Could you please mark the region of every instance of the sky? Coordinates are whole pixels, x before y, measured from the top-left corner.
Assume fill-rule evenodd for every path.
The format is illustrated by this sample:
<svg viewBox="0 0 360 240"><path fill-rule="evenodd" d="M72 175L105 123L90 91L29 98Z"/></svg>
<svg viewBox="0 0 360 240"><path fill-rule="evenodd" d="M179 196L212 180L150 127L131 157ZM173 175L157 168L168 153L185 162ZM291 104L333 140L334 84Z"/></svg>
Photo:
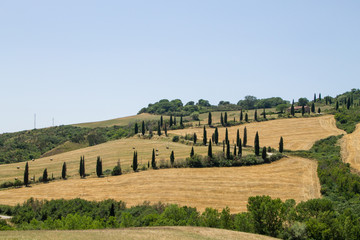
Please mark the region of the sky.
<svg viewBox="0 0 360 240"><path fill-rule="evenodd" d="M311 0L291 1L282 0L220 1L202 0L160 1L154 0L110 1L77 1L1 0L0 5L0 132L11 132L34 128L34 114L36 114L36 127L41 128L55 125L97 121L137 114L140 109L161 99L180 99L185 103L192 100L205 99L216 106L220 100L236 103L247 95L252 95L258 98L279 97L289 100L305 97L312 100L314 93L335 96L353 88L359 88L360 64L360 1L315 1Z"/></svg>

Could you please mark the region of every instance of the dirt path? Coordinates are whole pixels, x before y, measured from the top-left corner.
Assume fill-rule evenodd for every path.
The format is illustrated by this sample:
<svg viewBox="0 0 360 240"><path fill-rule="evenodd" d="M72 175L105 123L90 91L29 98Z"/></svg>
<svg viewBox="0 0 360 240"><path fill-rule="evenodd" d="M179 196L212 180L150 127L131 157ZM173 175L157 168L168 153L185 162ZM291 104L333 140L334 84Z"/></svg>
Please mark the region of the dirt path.
<svg viewBox="0 0 360 240"><path fill-rule="evenodd" d="M343 161L347 163L350 163L352 168L357 169L355 170L360 171L360 124L358 124L355 131L353 133L345 135L341 140L340 142L341 148L341 153Z"/></svg>
<svg viewBox="0 0 360 240"><path fill-rule="evenodd" d="M265 164L256 166L223 168L208 168L192 169L188 168L178 169L151 170L114 177L102 178L76 179L36 185L26 188L13 189L0 191L0 204L14 205L18 203L22 203L30 197L41 199L57 199L61 198L70 199L78 197L90 200L101 200L110 198L124 201L130 206L143 203L143 201L173 203L195 207L202 212L207 206L219 209L229 206L232 212L246 211L247 197L259 195L267 195L284 200L294 198L297 202L320 197L320 186L316 171L317 165L316 161L295 157L289 157L270 164Z"/></svg>

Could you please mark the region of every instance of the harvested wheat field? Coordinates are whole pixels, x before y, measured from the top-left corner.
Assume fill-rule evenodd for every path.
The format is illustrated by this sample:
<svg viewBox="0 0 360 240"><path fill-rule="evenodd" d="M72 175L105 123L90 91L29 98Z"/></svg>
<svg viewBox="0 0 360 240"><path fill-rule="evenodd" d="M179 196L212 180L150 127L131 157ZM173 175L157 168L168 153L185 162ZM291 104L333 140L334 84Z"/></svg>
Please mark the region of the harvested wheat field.
<svg viewBox="0 0 360 240"><path fill-rule="evenodd" d="M358 124L355 131L353 133L345 135L340 141L341 147L341 152L343 161L347 163L350 163L353 168L359 171L360 171L360 124Z"/></svg>
<svg viewBox="0 0 360 240"><path fill-rule="evenodd" d="M345 132L336 127L334 116L330 115L320 117L300 118L283 119L260 122L251 123L230 127L228 129L230 143L234 143L236 140L237 129L239 129L241 138L243 138L244 127L247 127L248 145L252 146L254 142L255 132L259 131L260 145L263 146L269 146L278 149L280 137L282 136L284 140L284 148L291 150L307 150L311 148L316 141L330 136L344 134ZM199 139L203 137L203 128L192 128L190 129L185 129L169 131L170 134L183 135L196 133ZM225 137L225 128L219 128L219 140L223 140ZM211 136L214 132L214 128L207 128L207 136Z"/></svg>
<svg viewBox="0 0 360 240"><path fill-rule="evenodd" d="M184 227L157 227L116 229L96 230L82 230L60 231L50 231L46 230L34 231L4 231L0 232L0 239L38 239L44 240L48 239L51 240L70 239L79 240L106 239L111 240L120 239L141 240L139 239L162 240L172 239L191 240L217 240L226 239L233 240L231 239L248 240L268 240L277 239L267 236L247 233L221 229L198 227Z"/></svg>
<svg viewBox="0 0 360 240"><path fill-rule="evenodd" d="M57 179L60 176L63 162L67 163L67 176L78 176L79 162L80 156L85 155L85 161L86 173L90 174L95 173L97 155L101 157L103 161L103 170L112 169L120 158L122 169L125 170L129 169L132 163L134 150L138 152L138 157L139 169L151 160L153 148L158 150L156 158L157 163L160 164L160 161L169 161L172 149L175 154L175 159L184 159L189 156L192 146L178 143L170 142L168 139L160 137L158 140L154 135L154 139L150 140L136 138L122 139L109 142L90 147L80 149L64 153L38 159L34 161L29 161L29 176L38 179L42 174L46 167L51 178L52 172ZM12 164L0 165L0 183L6 181L13 181L16 177L22 180L24 171L25 162ZM198 154L207 154L207 147L201 146L195 146L194 151ZM213 151L222 151L222 147L214 147Z"/></svg>
<svg viewBox="0 0 360 240"><path fill-rule="evenodd" d="M62 180L45 184L38 184L31 187L25 187L0 191L0 204L12 205L22 203L30 197L41 199L57 199L61 198L70 199L78 197L89 200L101 200L110 198L125 201L128 206L136 205L148 201L155 203L160 201L164 203L173 203L195 207L202 212L207 206L219 209L229 206L232 212L246 211L247 197L259 195L267 195L284 200L294 198L297 202L320 197L320 187L317 175L317 163L311 160L295 157L281 159L274 163L255 166L222 168L202 168L198 169L188 168L157 170L151 170L112 177Z"/></svg>

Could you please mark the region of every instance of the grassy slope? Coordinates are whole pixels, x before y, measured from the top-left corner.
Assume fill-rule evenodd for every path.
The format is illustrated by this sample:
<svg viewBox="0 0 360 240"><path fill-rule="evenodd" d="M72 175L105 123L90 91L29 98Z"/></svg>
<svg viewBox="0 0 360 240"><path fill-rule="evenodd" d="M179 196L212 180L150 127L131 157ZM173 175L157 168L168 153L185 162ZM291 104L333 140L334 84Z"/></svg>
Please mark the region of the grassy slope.
<svg viewBox="0 0 360 240"><path fill-rule="evenodd" d="M67 231L47 231L43 230L39 231L16 231L0 232L0 239L39 239L44 240L49 239L53 240L62 239L86 240L99 239L107 239L111 240L120 239L129 239L133 240L146 239L154 240L169 239L195 240L202 239L207 240L230 239L237 239L241 240L244 239L253 240L257 239L262 240L270 240L276 238L254 234L233 231L221 229L197 227L150 227L148 228L134 228L118 229L96 230L89 230L81 231L77 230Z"/></svg>
<svg viewBox="0 0 360 240"><path fill-rule="evenodd" d="M43 184L34 185L28 188L11 189L0 191L0 204L12 205L23 202L31 196L40 199L56 199L61 198L70 199L78 197L88 200L101 200L110 198L124 201L131 206L148 201L155 203L161 201L165 203L175 203L195 207L202 212L207 206L219 209L229 206L232 212L246 211L247 197L258 195L267 195L284 200L292 198L297 201L301 201L320 197L320 187L316 171L318 163L307 159L295 157L290 157L268 164L244 167L201 168L199 169L191 168L152 170L112 177L64 180Z"/></svg>

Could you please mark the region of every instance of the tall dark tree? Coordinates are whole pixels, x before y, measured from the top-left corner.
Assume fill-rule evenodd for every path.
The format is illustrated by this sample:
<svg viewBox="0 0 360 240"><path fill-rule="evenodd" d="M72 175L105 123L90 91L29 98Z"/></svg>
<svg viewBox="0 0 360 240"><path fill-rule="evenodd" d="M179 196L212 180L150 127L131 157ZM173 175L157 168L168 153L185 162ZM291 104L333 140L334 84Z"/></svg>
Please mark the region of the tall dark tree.
<svg viewBox="0 0 360 240"><path fill-rule="evenodd" d="M80 161L79 173L81 178L84 178L85 176L85 157L83 156L81 156Z"/></svg>
<svg viewBox="0 0 360 240"><path fill-rule="evenodd" d="M175 156L174 155L174 151L172 151L170 155L170 161L172 168L174 166Z"/></svg>
<svg viewBox="0 0 360 240"><path fill-rule="evenodd" d="M193 157L194 155L194 150L193 146L190 153L190 157Z"/></svg>
<svg viewBox="0 0 360 240"><path fill-rule="evenodd" d="M241 138L238 146L238 155L241 156L242 154L242 149Z"/></svg>
<svg viewBox="0 0 360 240"><path fill-rule="evenodd" d="M302 117L305 113L305 107L306 106L302 105Z"/></svg>
<svg viewBox="0 0 360 240"><path fill-rule="evenodd" d="M322 113L321 112L321 108L319 106L318 110L318 114Z"/></svg>
<svg viewBox="0 0 360 240"><path fill-rule="evenodd" d="M224 122L223 115L221 112L220 119L221 125L224 126Z"/></svg>
<svg viewBox="0 0 360 240"><path fill-rule="evenodd" d="M180 116L180 126L183 127L184 127L183 122L183 118L184 117Z"/></svg>
<svg viewBox="0 0 360 240"><path fill-rule="evenodd" d="M248 113L245 113L245 122L248 122Z"/></svg>
<svg viewBox="0 0 360 240"><path fill-rule="evenodd" d="M67 173L66 162L64 162L62 168L62 176L61 174L62 178L62 179L66 179Z"/></svg>
<svg viewBox="0 0 360 240"><path fill-rule="evenodd" d="M42 181L44 182L48 182L48 177L47 168L45 168L43 172Z"/></svg>
<svg viewBox="0 0 360 240"><path fill-rule="evenodd" d="M29 182L29 169L28 162L26 162L24 173L24 182L25 186L28 186Z"/></svg>
<svg viewBox="0 0 360 240"><path fill-rule="evenodd" d="M212 143L210 139L208 147L208 157L212 158L213 154L212 156Z"/></svg>
<svg viewBox="0 0 360 240"><path fill-rule="evenodd" d="M314 99L313 101L315 104L316 100L316 93L314 93Z"/></svg>
<svg viewBox="0 0 360 240"><path fill-rule="evenodd" d="M223 152L225 152L225 141L223 139Z"/></svg>
<svg viewBox="0 0 360 240"><path fill-rule="evenodd" d="M160 120L160 124L162 128L163 126L163 116L161 115Z"/></svg>
<svg viewBox="0 0 360 240"><path fill-rule="evenodd" d="M156 169L156 162L155 155L155 151L153 148L152 154L152 158L151 165L153 169Z"/></svg>
<svg viewBox="0 0 360 240"><path fill-rule="evenodd" d="M227 126L228 122L227 112L225 112L224 117L224 126Z"/></svg>
<svg viewBox="0 0 360 240"><path fill-rule="evenodd" d="M170 119L169 126L170 128L173 124L173 119L172 115L170 115Z"/></svg>
<svg viewBox="0 0 360 240"><path fill-rule="evenodd" d="M159 121L158 123L158 127L157 132L158 136L161 136L161 125Z"/></svg>
<svg viewBox="0 0 360 240"><path fill-rule="evenodd" d="M234 147L234 156L237 156L237 148L235 144Z"/></svg>
<svg viewBox="0 0 360 240"><path fill-rule="evenodd" d="M243 119L243 112L241 108L240 113L240 121L244 120Z"/></svg>
<svg viewBox="0 0 360 240"><path fill-rule="evenodd" d="M146 131L145 127L145 123L146 122L142 121L142 135L144 135Z"/></svg>
<svg viewBox="0 0 360 240"><path fill-rule="evenodd" d="M99 155L97 158L96 169L96 173L98 177L101 177L103 175L102 168L102 161Z"/></svg>
<svg viewBox="0 0 360 240"><path fill-rule="evenodd" d="M247 130L245 126L243 136L243 147L246 147L247 143Z"/></svg>
<svg viewBox="0 0 360 240"><path fill-rule="evenodd" d="M318 98L320 102L321 100L321 93L319 93L319 97Z"/></svg>
<svg viewBox="0 0 360 240"><path fill-rule="evenodd" d="M266 112L264 107L263 112L263 116L265 120L266 118Z"/></svg>
<svg viewBox="0 0 360 240"><path fill-rule="evenodd" d="M109 211L109 216L111 217L115 217L115 208L114 203L112 203Z"/></svg>
<svg viewBox="0 0 360 240"><path fill-rule="evenodd" d="M174 125L178 124L176 122L176 116L174 116L173 123Z"/></svg>
<svg viewBox="0 0 360 240"><path fill-rule="evenodd" d="M231 158L230 148L230 144L231 143L227 142L226 149L226 158L229 159Z"/></svg>
<svg viewBox="0 0 360 240"><path fill-rule="evenodd" d="M164 128L164 130L165 136L169 136L167 134L167 125L165 123Z"/></svg>
<svg viewBox="0 0 360 240"><path fill-rule="evenodd" d="M255 109L254 116L254 121L257 121L258 120L257 115L257 109Z"/></svg>
<svg viewBox="0 0 360 240"><path fill-rule="evenodd" d="M350 109L351 103L350 97L349 97L346 104L347 109Z"/></svg>
<svg viewBox="0 0 360 240"><path fill-rule="evenodd" d="M254 151L256 156L259 156L260 152L259 136L257 131L256 133L254 143Z"/></svg>
<svg viewBox="0 0 360 240"><path fill-rule="evenodd" d="M134 126L135 134L138 134L138 125L139 124L135 123L135 128Z"/></svg>
<svg viewBox="0 0 360 240"><path fill-rule="evenodd" d="M135 152L134 150L133 158L133 162L132 167L134 172L136 172L138 167L137 154L136 150Z"/></svg>
<svg viewBox="0 0 360 240"><path fill-rule="evenodd" d="M339 108L339 103L340 102L336 101L335 110L337 111Z"/></svg>
<svg viewBox="0 0 360 240"><path fill-rule="evenodd" d="M225 142L228 142L229 141L228 134L228 130L226 127L225 136Z"/></svg>
<svg viewBox="0 0 360 240"><path fill-rule="evenodd" d="M267 151L266 147L263 147L262 152L262 159L265 160L266 160L267 152Z"/></svg>
<svg viewBox="0 0 360 240"><path fill-rule="evenodd" d="M212 116L211 112L209 112L208 117L208 125L211 126L212 124Z"/></svg>
<svg viewBox="0 0 360 240"><path fill-rule="evenodd" d="M194 144L198 143L197 142L197 137L196 133L194 133L193 138Z"/></svg>
<svg viewBox="0 0 360 240"><path fill-rule="evenodd" d="M294 116L295 116L295 112L294 105L293 103L291 106L291 115Z"/></svg>
<svg viewBox="0 0 360 240"><path fill-rule="evenodd" d="M207 141L207 134L206 129L204 124L203 135L203 145L206 145Z"/></svg>
<svg viewBox="0 0 360 240"><path fill-rule="evenodd" d="M284 143L283 142L283 137L281 137L279 143L279 152L282 153L284 148L283 147Z"/></svg>
<svg viewBox="0 0 360 240"><path fill-rule="evenodd" d="M315 105L316 104L312 103L311 108L311 112L314 113L315 113Z"/></svg>
<svg viewBox="0 0 360 240"><path fill-rule="evenodd" d="M236 146L239 146L240 138L239 129L237 129L236 143Z"/></svg>
<svg viewBox="0 0 360 240"><path fill-rule="evenodd" d="M214 133L214 141L216 145L218 144L219 136L218 132L218 128L216 126Z"/></svg>

